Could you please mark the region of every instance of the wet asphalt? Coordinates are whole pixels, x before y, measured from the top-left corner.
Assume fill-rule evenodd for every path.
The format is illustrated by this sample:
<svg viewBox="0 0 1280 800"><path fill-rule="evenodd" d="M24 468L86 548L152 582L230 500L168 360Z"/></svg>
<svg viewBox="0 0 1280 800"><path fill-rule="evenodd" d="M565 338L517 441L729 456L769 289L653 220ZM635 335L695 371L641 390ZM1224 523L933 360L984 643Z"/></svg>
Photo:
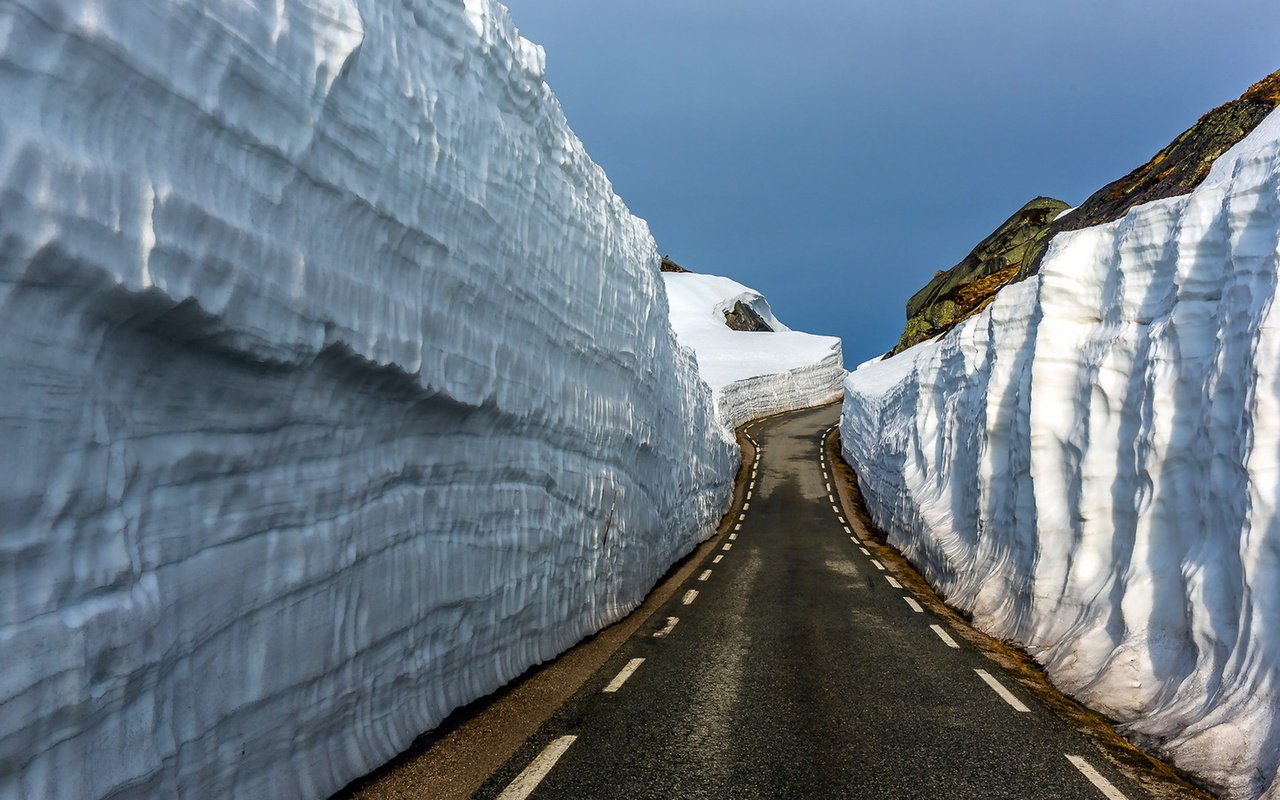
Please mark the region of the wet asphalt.
<svg viewBox="0 0 1280 800"><path fill-rule="evenodd" d="M528 796L536 798L921 798L947 800L1108 797L1067 756L1081 757L1124 796L1136 800L1148 794L1108 766L1095 747L926 609L918 613L908 604L909 590L894 587L846 531L842 513L832 506L820 456L823 435L838 421L839 406L776 416L747 428L759 445L760 459L748 509L736 509L734 525L689 579L474 796L480 799L519 795L508 787L549 759L539 755L557 740L565 749ZM984 670L1029 709L1020 713L989 686L975 670ZM615 692L603 691L629 663L645 659ZM939 625L960 646L951 648L930 626ZM666 635L656 637L673 619L679 619Z"/></svg>

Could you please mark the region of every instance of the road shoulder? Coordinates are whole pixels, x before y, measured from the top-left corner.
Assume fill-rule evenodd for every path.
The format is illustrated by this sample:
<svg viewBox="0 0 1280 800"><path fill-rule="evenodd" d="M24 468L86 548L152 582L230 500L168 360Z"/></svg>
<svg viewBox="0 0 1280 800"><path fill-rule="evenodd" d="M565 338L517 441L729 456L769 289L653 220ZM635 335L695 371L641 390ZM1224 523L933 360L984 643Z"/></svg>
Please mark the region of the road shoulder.
<svg viewBox="0 0 1280 800"><path fill-rule="evenodd" d="M1150 797L1162 800L1212 800L1213 795L1195 784L1189 777L1123 738L1108 719L1061 692L1048 679L1047 675L1030 654L1011 643L995 639L973 626L962 612L946 604L907 559L887 542L887 537L872 521L866 509L854 471L842 458L838 428L825 440L824 451L832 467L832 476L841 506L857 535L890 572L926 608L987 658L999 666L1024 689L1095 745L1097 751L1112 767L1145 790Z"/></svg>
<svg viewBox="0 0 1280 800"><path fill-rule="evenodd" d="M440 800L463 800L472 796L492 773L508 761L531 735L574 695L653 614L665 604L727 534L744 496L749 468L756 451L743 429L759 420L748 421L735 432L742 454L742 464L735 478L732 501L714 534L670 568L633 613L576 645L553 660L534 667L498 691L454 711L439 726L419 737L407 750L377 770L350 783L329 800L418 800L424 796Z"/></svg>

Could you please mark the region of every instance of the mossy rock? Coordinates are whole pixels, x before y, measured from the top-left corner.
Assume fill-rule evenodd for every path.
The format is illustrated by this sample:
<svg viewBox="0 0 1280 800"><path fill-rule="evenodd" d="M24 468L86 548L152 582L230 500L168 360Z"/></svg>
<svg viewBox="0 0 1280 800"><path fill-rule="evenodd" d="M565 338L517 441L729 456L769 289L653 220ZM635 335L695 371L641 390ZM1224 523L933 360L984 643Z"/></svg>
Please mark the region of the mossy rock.
<svg viewBox="0 0 1280 800"><path fill-rule="evenodd" d="M1027 203L980 243L959 263L947 270L941 271L907 302L907 327L890 355L945 332L987 305L1001 287L1016 277L1026 259L1042 251L1046 245L1048 233L1055 218L1070 206L1065 203L1051 198L1039 197Z"/></svg>
<svg viewBox="0 0 1280 800"><path fill-rule="evenodd" d="M1042 196L1028 203L975 248L961 263L939 273L907 302L907 325L897 345L887 355L892 356L922 341L944 333L989 305L1001 287L1036 274L1051 238L1059 232L1081 229L1118 220L1136 205L1192 192L1207 176L1215 160L1250 133L1280 104L1280 70L1253 85L1238 99L1210 111L1145 164L1094 193L1083 204L1063 215L1068 204Z"/></svg>

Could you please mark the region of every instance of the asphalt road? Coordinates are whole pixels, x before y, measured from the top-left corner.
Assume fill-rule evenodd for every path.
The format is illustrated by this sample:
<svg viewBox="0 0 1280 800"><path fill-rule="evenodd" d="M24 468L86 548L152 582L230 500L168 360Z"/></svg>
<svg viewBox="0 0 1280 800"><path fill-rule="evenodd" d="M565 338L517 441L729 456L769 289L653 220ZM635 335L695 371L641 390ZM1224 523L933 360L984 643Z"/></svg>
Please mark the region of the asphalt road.
<svg viewBox="0 0 1280 800"><path fill-rule="evenodd" d="M1095 745L1040 703L899 583L859 542L832 496L821 444L840 412L838 406L774 417L746 429L759 445L758 473L731 529L670 599L475 793L478 798L868 798L955 798L1146 798L1143 788L1111 767Z"/></svg>

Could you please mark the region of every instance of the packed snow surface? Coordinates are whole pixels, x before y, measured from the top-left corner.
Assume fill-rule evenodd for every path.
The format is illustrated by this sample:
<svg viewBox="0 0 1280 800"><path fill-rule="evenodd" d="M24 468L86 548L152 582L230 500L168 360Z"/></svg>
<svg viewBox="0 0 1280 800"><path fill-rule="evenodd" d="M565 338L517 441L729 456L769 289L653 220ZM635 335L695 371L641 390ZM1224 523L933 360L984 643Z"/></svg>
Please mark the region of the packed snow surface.
<svg viewBox="0 0 1280 800"><path fill-rule="evenodd" d="M738 456L687 351L675 342L648 227L629 213L569 128L543 77L543 51L518 36L504 9L492 0L120 0L9 0L0 10L0 526L0 798L321 798L394 755L457 706L488 692L632 609L667 567L709 533L725 508Z"/></svg>
<svg viewBox="0 0 1280 800"><path fill-rule="evenodd" d="M840 339L793 331L778 321L762 295L728 278L694 273L662 273L669 299L671 323L681 344L693 348L701 375L714 391L719 417L730 428L754 418L838 400L842 396L844 375ZM769 325L773 332L736 331L726 326L725 313L740 302L749 307Z"/></svg>
<svg viewBox="0 0 1280 800"><path fill-rule="evenodd" d="M1280 723L1280 514L1280 330L1275 303L1280 272L1280 114L1275 114L1215 164L1208 179L1190 195L1142 205L1114 223L1057 236L1036 279L1005 288L989 308L941 339L860 368L848 376L842 430L845 457L856 468L872 516L952 603L973 612L976 623L995 635L1024 643L1058 683L1232 798L1279 797Z"/></svg>

